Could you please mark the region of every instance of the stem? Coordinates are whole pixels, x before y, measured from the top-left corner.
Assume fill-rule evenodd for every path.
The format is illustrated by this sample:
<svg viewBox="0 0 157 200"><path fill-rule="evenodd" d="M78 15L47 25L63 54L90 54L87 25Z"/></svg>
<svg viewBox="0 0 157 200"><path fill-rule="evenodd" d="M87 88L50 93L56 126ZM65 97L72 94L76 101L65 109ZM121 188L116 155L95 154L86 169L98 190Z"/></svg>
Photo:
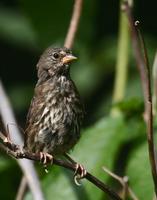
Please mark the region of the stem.
<svg viewBox="0 0 157 200"><path fill-rule="evenodd" d="M1 80L0 81L0 115L5 126L7 134L11 136L11 140L16 143L23 145L23 143L21 135L16 125L17 124L15 119L13 111L8 98L3 87ZM45 199L41 188L39 179L34 166L32 162L28 160L17 160L17 161L27 180L29 188L33 195L34 200L43 200ZM15 125L11 127L11 130L8 134L7 129L7 124L9 124L12 123ZM4 140L5 136L0 133L0 137ZM8 139L7 137L6 139Z"/></svg>
<svg viewBox="0 0 157 200"><path fill-rule="evenodd" d="M75 0L74 7L73 6L73 11L69 27L67 34L65 39L64 46L68 48L72 48L76 34L78 27L79 22L81 14L82 6L82 1L84 0Z"/></svg>
<svg viewBox="0 0 157 200"><path fill-rule="evenodd" d="M5 139L3 135L1 132L0 137L2 141L1 143L0 141L0 148L4 150L7 153L14 158L19 159L26 158L32 160L41 162L41 159L40 154L31 153L29 152L23 151L23 149L21 149L21 147L13 143L5 142L6 141L6 137ZM122 200L118 194L111 188L94 176L88 172L87 173L84 178L85 178L92 183L98 188L106 193L111 199L118 200ZM63 167L75 172L76 171L76 167L75 163L71 163L64 160L60 160L60 159L53 158L53 164ZM1 136L2 134L2 138ZM14 148L15 147L17 148Z"/></svg>
<svg viewBox="0 0 157 200"><path fill-rule="evenodd" d="M114 87L113 96L113 100L112 100L114 104L118 102L123 100L125 93L126 84L127 78L128 69L129 51L129 33L128 22L125 14L120 9L119 28L119 33L118 46L117 55L116 70ZM116 115L120 113L120 111L117 107L113 107L115 108L112 108L111 113L112 115Z"/></svg>
<svg viewBox="0 0 157 200"><path fill-rule="evenodd" d="M156 52L153 65L153 75L152 73L153 79L153 114L155 118L157 111L157 52Z"/></svg>
<svg viewBox="0 0 157 200"><path fill-rule="evenodd" d="M153 129L153 123L152 104L151 84L150 71L149 66L147 53L144 42L143 38L139 30L138 23L134 23L134 17L133 17L131 8L126 1L123 6L125 11L128 18L132 36L132 40L133 48L135 59L137 63L137 67L139 71L141 79L142 86L144 99L145 109L144 117L147 129L147 140L148 144L149 156L152 174L153 179L154 183L154 187L156 195L157 197L157 168L155 150L154 136ZM144 55L142 55L142 54L142 49L144 53ZM141 42L141 44L138 43ZM137 34L139 33L140 35ZM140 48L142 47L143 49Z"/></svg>
<svg viewBox="0 0 157 200"><path fill-rule="evenodd" d="M20 183L16 197L16 200L23 200L24 198L24 196L27 190L27 180L25 176L23 176Z"/></svg>

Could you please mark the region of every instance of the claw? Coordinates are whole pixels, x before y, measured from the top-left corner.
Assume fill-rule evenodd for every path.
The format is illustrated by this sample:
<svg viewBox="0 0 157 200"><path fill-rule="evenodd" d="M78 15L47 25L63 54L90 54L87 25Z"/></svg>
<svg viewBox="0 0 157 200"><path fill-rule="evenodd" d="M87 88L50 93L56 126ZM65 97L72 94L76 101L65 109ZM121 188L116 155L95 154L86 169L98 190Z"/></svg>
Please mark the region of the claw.
<svg viewBox="0 0 157 200"><path fill-rule="evenodd" d="M8 137L5 137L4 139L4 143L9 143L10 141Z"/></svg>
<svg viewBox="0 0 157 200"><path fill-rule="evenodd" d="M45 166L50 163L51 164L53 164L53 156L49 154L44 152L40 152L40 158L41 164L42 162Z"/></svg>
<svg viewBox="0 0 157 200"><path fill-rule="evenodd" d="M74 180L76 184L76 185L80 186L81 185L80 180L81 179L83 179L87 174L87 172L83 165L76 163L75 171L74 176Z"/></svg>
<svg viewBox="0 0 157 200"><path fill-rule="evenodd" d="M77 186L81 186L80 178L76 175L74 177L74 181Z"/></svg>

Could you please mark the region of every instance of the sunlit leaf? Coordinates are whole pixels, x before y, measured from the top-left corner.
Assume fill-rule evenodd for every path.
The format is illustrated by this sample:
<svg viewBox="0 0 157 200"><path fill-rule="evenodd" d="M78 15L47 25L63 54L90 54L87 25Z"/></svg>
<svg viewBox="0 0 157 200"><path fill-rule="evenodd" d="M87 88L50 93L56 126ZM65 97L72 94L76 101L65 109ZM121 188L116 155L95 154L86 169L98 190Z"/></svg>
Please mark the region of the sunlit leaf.
<svg viewBox="0 0 157 200"><path fill-rule="evenodd" d="M131 155L130 156L130 160L128 164L127 173L128 177L129 175L129 180L131 188L132 188L135 193L139 198L140 199L145 200L152 199L154 193L153 192L153 183L152 179L150 166L148 152L148 148L146 143L144 143L144 144L135 149Z"/></svg>

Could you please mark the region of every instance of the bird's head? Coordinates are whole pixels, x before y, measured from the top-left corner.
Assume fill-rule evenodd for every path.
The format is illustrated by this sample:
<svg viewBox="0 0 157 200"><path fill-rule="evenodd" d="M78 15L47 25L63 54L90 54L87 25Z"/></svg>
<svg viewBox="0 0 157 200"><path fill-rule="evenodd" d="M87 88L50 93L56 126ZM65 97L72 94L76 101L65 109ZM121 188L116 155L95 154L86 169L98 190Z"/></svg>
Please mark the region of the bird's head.
<svg viewBox="0 0 157 200"><path fill-rule="evenodd" d="M62 48L55 48L49 47L51 48L46 49L44 53L42 55L37 65L38 74L38 78L47 79L47 78L59 75L66 74L64 75L69 74L69 64L73 61L77 59L74 55L73 57L71 50L68 49L64 47Z"/></svg>

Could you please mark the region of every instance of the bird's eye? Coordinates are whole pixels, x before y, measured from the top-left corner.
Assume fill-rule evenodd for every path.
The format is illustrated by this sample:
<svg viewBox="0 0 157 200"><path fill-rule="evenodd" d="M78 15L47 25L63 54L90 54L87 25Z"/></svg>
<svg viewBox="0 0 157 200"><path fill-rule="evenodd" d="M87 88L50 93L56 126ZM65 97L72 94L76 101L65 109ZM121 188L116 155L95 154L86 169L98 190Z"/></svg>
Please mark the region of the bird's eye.
<svg viewBox="0 0 157 200"><path fill-rule="evenodd" d="M58 53L54 53L53 56L56 60L57 59L59 58L59 54Z"/></svg>

